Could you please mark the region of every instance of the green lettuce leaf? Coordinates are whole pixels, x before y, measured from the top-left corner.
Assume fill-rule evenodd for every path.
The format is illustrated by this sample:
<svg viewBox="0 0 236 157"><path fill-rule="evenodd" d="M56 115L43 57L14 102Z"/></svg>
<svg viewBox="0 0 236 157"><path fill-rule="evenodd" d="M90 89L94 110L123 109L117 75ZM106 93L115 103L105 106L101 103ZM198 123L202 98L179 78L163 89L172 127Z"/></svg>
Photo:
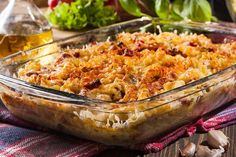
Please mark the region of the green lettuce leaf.
<svg viewBox="0 0 236 157"><path fill-rule="evenodd" d="M213 17L212 14L211 7L208 1L206 0L175 0L172 5L172 12L171 19L174 20L184 20L189 19L195 21L203 22L207 21L211 21Z"/></svg>
<svg viewBox="0 0 236 157"><path fill-rule="evenodd" d="M137 0L119 0L120 4L125 11L134 16L140 17L144 15L141 11L141 10L136 1Z"/></svg>
<svg viewBox="0 0 236 157"><path fill-rule="evenodd" d="M50 23L57 26L62 29L69 29L78 30L83 28L87 26L100 27L112 24L116 22L118 18L117 14L113 8L106 6L104 6L104 0L76 0L70 4L66 3L61 3L48 13L47 17Z"/></svg>
<svg viewBox="0 0 236 157"><path fill-rule="evenodd" d="M163 19L167 19L169 14L169 8L170 4L169 0L155 0L155 10L156 14L160 17L159 18Z"/></svg>

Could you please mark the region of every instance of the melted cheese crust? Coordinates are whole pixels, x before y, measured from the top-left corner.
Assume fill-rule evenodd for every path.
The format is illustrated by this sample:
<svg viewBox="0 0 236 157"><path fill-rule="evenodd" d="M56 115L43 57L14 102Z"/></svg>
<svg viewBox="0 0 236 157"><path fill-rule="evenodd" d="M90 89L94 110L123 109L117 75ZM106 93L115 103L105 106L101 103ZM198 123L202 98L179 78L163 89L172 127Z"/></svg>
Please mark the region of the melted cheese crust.
<svg viewBox="0 0 236 157"><path fill-rule="evenodd" d="M23 80L41 86L98 99L109 101L117 101L124 102L144 99L175 88L217 72L236 63L236 42L221 44L212 43L210 39L203 35L191 34L190 35L184 34L176 35L178 34L165 32L158 35L147 33L121 33L116 36L116 40L96 43L92 43L80 49L68 49L59 54L53 61L48 64L38 61L31 61L18 71L18 77Z"/></svg>

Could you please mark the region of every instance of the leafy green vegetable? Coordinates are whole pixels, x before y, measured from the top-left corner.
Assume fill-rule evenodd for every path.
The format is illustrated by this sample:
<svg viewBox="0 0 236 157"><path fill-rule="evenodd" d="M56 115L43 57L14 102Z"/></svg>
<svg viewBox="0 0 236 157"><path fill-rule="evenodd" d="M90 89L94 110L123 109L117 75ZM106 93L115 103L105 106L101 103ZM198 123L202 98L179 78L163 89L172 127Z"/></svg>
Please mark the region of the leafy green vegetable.
<svg viewBox="0 0 236 157"><path fill-rule="evenodd" d="M89 24L95 27L99 27L106 26L106 25L114 23L117 19L117 16L114 16L114 12L113 8L109 7L105 7L99 11L96 11L98 12L94 15L92 17L92 14L90 19L89 17Z"/></svg>
<svg viewBox="0 0 236 157"><path fill-rule="evenodd" d="M211 21L212 17L212 14L211 7L207 0L192 0L192 1L190 0L191 2L192 13L190 19L192 19L194 21Z"/></svg>
<svg viewBox="0 0 236 157"><path fill-rule="evenodd" d="M158 16L162 19L167 19L169 14L169 7L170 3L169 0L155 0L155 11Z"/></svg>
<svg viewBox="0 0 236 157"><path fill-rule="evenodd" d="M77 30L83 28L87 26L91 26L98 27L105 26L113 23L117 21L118 17L117 14L114 9L108 6L104 6L104 0L76 0L70 4L66 3L61 3L54 8L54 9L50 11L47 17L50 23L57 26L62 29L73 29Z"/></svg>
<svg viewBox="0 0 236 157"><path fill-rule="evenodd" d="M206 0L175 0L171 3L170 4L170 0L150 0L149 4L155 4L155 11L157 16L162 20L169 20L167 19L176 20L185 20L189 19L195 21L205 22L206 21L210 21L214 19L213 15L212 17L211 7L208 1ZM138 5L135 0L119 0L120 3L123 9L130 14L134 16L140 17L141 16L147 16L147 15L143 13ZM151 10L153 6L148 5L147 5Z"/></svg>
<svg viewBox="0 0 236 157"><path fill-rule="evenodd" d="M182 12L184 8L184 1L182 0L175 0L172 5L172 10L171 14L170 19L175 20L181 20L185 18L182 16Z"/></svg>
<svg viewBox="0 0 236 157"><path fill-rule="evenodd" d="M211 21L212 17L211 7L207 0L184 0L186 1L180 0L175 0L172 7L172 11L173 16L171 17L175 20L184 19L190 19L194 21L198 21L202 22L207 21Z"/></svg>
<svg viewBox="0 0 236 157"><path fill-rule="evenodd" d="M141 12L141 10L137 4L135 0L119 0L120 3L123 9L130 14L134 16L140 17L144 15L145 14Z"/></svg>

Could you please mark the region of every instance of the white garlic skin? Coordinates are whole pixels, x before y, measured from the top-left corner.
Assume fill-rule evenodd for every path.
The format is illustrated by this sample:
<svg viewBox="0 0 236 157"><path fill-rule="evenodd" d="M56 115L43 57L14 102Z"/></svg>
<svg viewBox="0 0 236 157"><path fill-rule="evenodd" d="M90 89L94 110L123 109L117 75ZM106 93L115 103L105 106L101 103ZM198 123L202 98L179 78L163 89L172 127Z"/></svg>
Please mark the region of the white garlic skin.
<svg viewBox="0 0 236 157"><path fill-rule="evenodd" d="M229 140L228 138L222 131L218 130L212 130L208 132L207 137L207 141L210 147L211 146L213 148L220 149L218 148L222 147L227 150L229 146Z"/></svg>
<svg viewBox="0 0 236 157"><path fill-rule="evenodd" d="M197 150L195 156L196 157L222 157L223 153L224 153L224 149L222 147L219 149L213 149L211 150L208 146L204 146L200 145L197 147Z"/></svg>
<svg viewBox="0 0 236 157"><path fill-rule="evenodd" d="M180 153L181 157L194 157L194 156L196 149L196 145L194 143L190 142L184 146L183 150L180 150Z"/></svg>

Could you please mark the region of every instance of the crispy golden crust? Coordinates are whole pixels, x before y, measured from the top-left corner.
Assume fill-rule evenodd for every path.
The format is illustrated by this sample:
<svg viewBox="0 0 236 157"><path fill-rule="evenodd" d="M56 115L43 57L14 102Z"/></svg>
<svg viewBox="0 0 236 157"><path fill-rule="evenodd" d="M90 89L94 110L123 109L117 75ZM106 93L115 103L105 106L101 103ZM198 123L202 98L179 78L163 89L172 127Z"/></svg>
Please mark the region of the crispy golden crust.
<svg viewBox="0 0 236 157"><path fill-rule="evenodd" d="M113 101L119 101L123 102L143 99L177 87L209 75L230 66L236 62L236 42L224 44L215 44L209 39L203 35L195 35L197 34L188 35L184 34L178 35L174 33L162 33L158 35L147 33L122 33L117 35L116 40L90 44L81 49L69 49L60 54L49 65L39 61L33 61L29 62L22 68L18 72L18 78L34 84L63 91L98 99Z"/></svg>

